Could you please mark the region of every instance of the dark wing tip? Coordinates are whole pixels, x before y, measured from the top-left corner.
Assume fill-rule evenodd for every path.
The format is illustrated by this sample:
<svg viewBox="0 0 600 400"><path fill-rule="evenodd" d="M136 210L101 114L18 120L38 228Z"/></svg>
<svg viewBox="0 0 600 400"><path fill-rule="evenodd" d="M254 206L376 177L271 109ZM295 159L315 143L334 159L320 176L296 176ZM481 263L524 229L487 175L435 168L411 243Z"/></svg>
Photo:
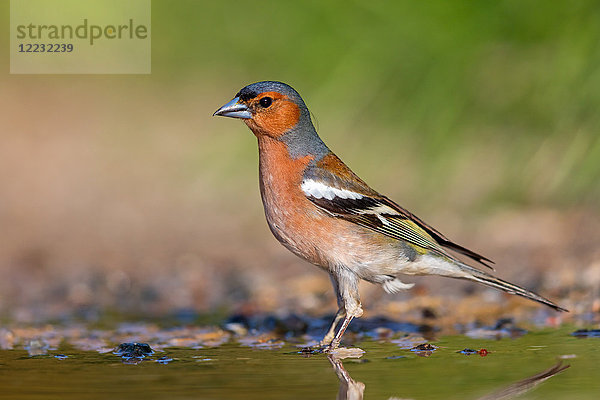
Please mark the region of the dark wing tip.
<svg viewBox="0 0 600 400"><path fill-rule="evenodd" d="M559 306L553 302L547 299L540 296L537 296L541 298L537 299L533 299L559 312L571 312L567 309Z"/></svg>
<svg viewBox="0 0 600 400"><path fill-rule="evenodd" d="M444 238L439 238L438 242L443 246L450 249L469 257L481 264L485 266L495 272L495 268L491 264L495 264L494 261L484 256L466 248L450 241Z"/></svg>
<svg viewBox="0 0 600 400"><path fill-rule="evenodd" d="M485 257L481 257L481 258L475 260L486 267L492 270L493 271L495 271L495 268L491 265L488 263L495 264L495 262Z"/></svg>
<svg viewBox="0 0 600 400"><path fill-rule="evenodd" d="M415 223L423 229L436 240L435 241L442 246L455 251L469 257L488 268L494 271L495 269L489 264L495 264L493 260L457 244L451 241L440 232L410 212L383 195L380 201L396 210L402 215Z"/></svg>

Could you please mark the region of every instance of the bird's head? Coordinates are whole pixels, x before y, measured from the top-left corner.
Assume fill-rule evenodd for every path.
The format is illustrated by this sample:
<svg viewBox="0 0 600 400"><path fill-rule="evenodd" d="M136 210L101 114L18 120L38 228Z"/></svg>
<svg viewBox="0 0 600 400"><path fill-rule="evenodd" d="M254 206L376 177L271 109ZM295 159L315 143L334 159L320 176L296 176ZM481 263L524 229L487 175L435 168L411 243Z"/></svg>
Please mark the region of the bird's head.
<svg viewBox="0 0 600 400"><path fill-rule="evenodd" d="M309 112L301 97L293 88L286 84L274 81L264 81L251 84L240 90L231 101L219 108L213 115L229 117L242 119L253 132L258 136L264 135L277 138L301 126L309 124L312 129Z"/></svg>

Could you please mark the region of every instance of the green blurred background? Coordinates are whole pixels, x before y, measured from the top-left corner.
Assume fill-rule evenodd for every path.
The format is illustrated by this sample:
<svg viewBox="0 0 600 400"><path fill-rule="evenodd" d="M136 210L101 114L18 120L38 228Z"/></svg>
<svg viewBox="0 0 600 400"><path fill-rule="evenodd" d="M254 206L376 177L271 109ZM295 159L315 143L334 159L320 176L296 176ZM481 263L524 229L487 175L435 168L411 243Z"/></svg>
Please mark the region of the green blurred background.
<svg viewBox="0 0 600 400"><path fill-rule="evenodd" d="M69 314L72 310L111 309L160 314L174 309L213 310L217 308L273 309L287 306L318 312L335 304L326 276L290 255L271 238L262 215L258 191L255 142L248 129L239 122L211 117L211 113L247 84L262 80L281 80L295 87L307 102L324 141L366 181L466 245L488 253L504 267L504 276L545 288L565 274L572 280L587 278L566 271L597 271L600 255L597 246L599 219L600 179L600 4L596 1L400 1L396 2L318 1L233 3L183 0L152 0L152 75L10 75L8 53L9 1L0 2L3 26L0 44L3 50L0 105L0 270L5 278L0 285L0 314L26 321Z"/></svg>
<svg viewBox="0 0 600 400"><path fill-rule="evenodd" d="M409 191L437 204L449 192L467 190L472 185L480 187L472 203L479 205L494 201L565 203L598 200L600 184L600 39L600 6L594 1L559 2L511 1L460 2L456 1L413 2L267 2L257 6L224 7L216 3L176 2L175 6L154 2L153 79L172 82L173 75L182 80L219 82L210 93L229 96L246 83L264 79L276 79L291 83L303 94L318 120L322 133L339 152L365 153L357 166L371 165L375 173L384 165L395 170L408 170ZM467 182L473 169L482 182Z"/></svg>

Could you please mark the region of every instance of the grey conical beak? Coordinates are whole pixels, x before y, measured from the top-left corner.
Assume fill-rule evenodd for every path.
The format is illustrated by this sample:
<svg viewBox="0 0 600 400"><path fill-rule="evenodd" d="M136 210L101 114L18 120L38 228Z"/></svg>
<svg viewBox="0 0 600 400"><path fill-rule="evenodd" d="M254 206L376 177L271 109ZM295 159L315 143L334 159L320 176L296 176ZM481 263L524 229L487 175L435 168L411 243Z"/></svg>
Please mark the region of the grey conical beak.
<svg viewBox="0 0 600 400"><path fill-rule="evenodd" d="M222 116L234 118L249 119L253 117L247 106L243 104L239 103L239 97L237 97L232 100L218 109L218 110L214 112L213 116Z"/></svg>

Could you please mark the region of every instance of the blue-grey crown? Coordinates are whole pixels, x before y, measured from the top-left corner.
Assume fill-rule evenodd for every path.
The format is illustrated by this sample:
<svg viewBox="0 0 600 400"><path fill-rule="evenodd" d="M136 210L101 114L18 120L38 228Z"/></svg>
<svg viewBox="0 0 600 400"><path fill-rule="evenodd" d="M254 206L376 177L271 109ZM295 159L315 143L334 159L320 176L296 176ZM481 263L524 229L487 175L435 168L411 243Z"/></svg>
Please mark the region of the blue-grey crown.
<svg viewBox="0 0 600 400"><path fill-rule="evenodd" d="M284 83L276 81L261 81L249 85L240 90L235 96L238 97L242 100L245 101L249 100L265 92L275 92L283 94L291 99L303 109L308 110L303 100L297 91L290 86Z"/></svg>

